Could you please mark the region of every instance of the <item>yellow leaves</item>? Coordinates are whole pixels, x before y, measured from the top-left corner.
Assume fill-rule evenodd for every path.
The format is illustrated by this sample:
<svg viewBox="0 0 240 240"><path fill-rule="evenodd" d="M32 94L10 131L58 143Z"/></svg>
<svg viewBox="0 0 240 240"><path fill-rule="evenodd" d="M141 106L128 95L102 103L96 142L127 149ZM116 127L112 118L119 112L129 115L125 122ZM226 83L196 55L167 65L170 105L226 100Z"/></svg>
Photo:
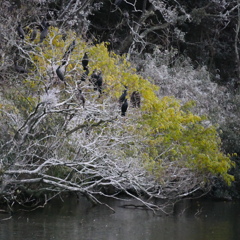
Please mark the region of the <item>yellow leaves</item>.
<svg viewBox="0 0 240 240"><path fill-rule="evenodd" d="M181 109L186 112L188 112L197 105L196 104L193 100L190 101L186 102L185 104L181 106Z"/></svg>
<svg viewBox="0 0 240 240"><path fill-rule="evenodd" d="M226 182L231 182L232 176L227 173L229 169L233 166L229 157L220 152L220 139L214 126L204 127L201 122L205 118L195 115L189 110L194 104L191 102L183 108L178 100L170 97L163 97L165 98L155 100L144 116L144 124L147 124L151 130L145 133L151 136L154 136L155 149L158 149L159 153L166 151L171 146L171 151L166 152L169 160L177 161L180 166L185 166L194 170L202 172L203 174L209 172L214 175L221 175ZM149 139L148 144L154 148L153 141ZM156 155L153 151L149 151L150 156ZM161 143L161 147L157 146Z"/></svg>
<svg viewBox="0 0 240 240"><path fill-rule="evenodd" d="M110 58L110 57L107 49L104 44L103 42L102 44L98 44L95 46L91 47L88 51L90 56L92 56L92 62L93 68L97 68L102 67L104 72L106 71L107 65L108 64L110 65L110 69L114 61Z"/></svg>
<svg viewBox="0 0 240 240"><path fill-rule="evenodd" d="M211 173L214 175L220 175L224 179L227 184L230 184L234 179L234 177L232 175L228 174L228 170L232 167L234 167L234 163L231 161L230 160L228 156L226 156L219 152L214 152L215 155L209 155L202 153L197 154L195 157L195 162L194 160L195 165L191 165L195 168L197 167L198 171L206 172L210 172Z"/></svg>
<svg viewBox="0 0 240 240"><path fill-rule="evenodd" d="M56 35L52 40L52 44L56 47L58 48L61 47L63 48L65 44L63 40L60 35Z"/></svg>
<svg viewBox="0 0 240 240"><path fill-rule="evenodd" d="M71 76L71 72L75 72L79 71L79 76L83 71L81 61L85 52L88 52L89 60L89 77L95 69L101 70L103 75L105 96L108 96L116 102L126 87L128 89L128 99L133 91L138 91L141 96L141 109L130 110L129 114L137 123L134 130L132 127L128 129L129 134L138 134L140 139L145 139L143 150L141 156L145 165L155 176L159 177L162 167L162 159L166 159L165 161L173 162L179 167L186 167L203 174L208 174L221 175L226 182L231 182L232 176L227 173L229 169L233 166L229 157L220 152L220 140L219 138L215 126L205 127L202 123L205 117L197 116L190 111L196 105L192 100L183 105L180 101L173 97L164 97L160 98L155 94L159 88L137 74L136 71L127 60L125 56L119 56L113 53L109 53L106 42L93 46L85 42L80 38L75 36L73 32L68 31L64 40L59 29L51 27L49 30L48 42L36 48L37 53L32 55L32 59L42 76L47 76L47 68L51 65L59 65L65 52L74 39L76 40L76 45L69 57L66 72L70 74L66 78L69 84L74 86L74 80L70 80ZM36 89L35 83L30 81L25 83L32 89ZM32 99L24 99L31 103L35 101ZM140 114L133 115L137 110ZM133 151L130 148L129 154ZM20 102L25 102L21 98Z"/></svg>
<svg viewBox="0 0 240 240"><path fill-rule="evenodd" d="M129 98L132 91L139 91L142 97L143 101L143 108L145 105L149 105L154 98L157 99L154 93L157 87L151 84L146 80L136 74L136 70L132 69L129 62L127 62L124 58L112 53L110 55L107 47L106 49L106 44L102 43L92 47L88 49L89 55L91 60L89 64L91 69L101 69L104 77L105 92L110 93L113 98L119 98L126 86L128 90Z"/></svg>
<svg viewBox="0 0 240 240"><path fill-rule="evenodd" d="M68 64L66 70L66 71L70 71L74 68L74 64Z"/></svg>

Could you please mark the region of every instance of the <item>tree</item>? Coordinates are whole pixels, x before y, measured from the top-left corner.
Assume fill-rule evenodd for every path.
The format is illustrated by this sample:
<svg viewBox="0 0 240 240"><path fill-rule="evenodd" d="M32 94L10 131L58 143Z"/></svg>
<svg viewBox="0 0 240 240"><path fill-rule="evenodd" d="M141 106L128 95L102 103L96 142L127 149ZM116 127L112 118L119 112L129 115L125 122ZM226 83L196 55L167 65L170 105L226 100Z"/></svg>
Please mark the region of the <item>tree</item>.
<svg viewBox="0 0 240 240"><path fill-rule="evenodd" d="M153 209L163 209L163 207L146 200L142 196L150 198L173 199L188 195L209 184L205 180L207 176L219 174L229 183L233 178L226 173L232 165L229 158L220 153L219 144L216 132L213 127L206 127L201 123L203 119L191 113L186 106L182 105L174 98L158 98L155 93L157 87L137 74L135 70L126 59L108 51L106 44L93 45L87 44L73 32L67 31L67 38L63 39L59 28L50 27L48 37L40 44L32 44L27 37L24 43L16 44L19 54L28 65L28 74L21 76L20 81L13 78L7 79L6 85L10 87L2 93L1 118L2 122L1 163L1 183L2 187L1 196L9 202L14 201L24 204L42 200L47 201L53 197L65 192L78 192L86 196L94 202L99 203L97 196L102 195L110 197L119 198L119 193L124 193L139 200L147 207ZM126 118L121 118L118 103L119 97L127 85L129 93L138 90L143 100L142 109L131 108ZM89 52L89 78L95 68L101 70L104 81L102 94L95 90L90 80L81 81L81 76L84 72L81 61L85 52ZM56 67L62 64L62 58L74 38L77 44L68 57L64 73L65 84L57 79ZM86 99L85 108L77 99L76 94L80 87ZM193 141L196 133L200 133L198 142ZM17 94L12 94L17 90Z"/></svg>
<svg viewBox="0 0 240 240"><path fill-rule="evenodd" d="M23 40L19 40L14 31L14 19L9 18L3 28L2 57L1 76L4 80L2 86L0 111L1 125L1 163L0 167L1 185L0 197L7 202L17 202L24 205L45 202L58 195L68 192L79 192L95 203L100 203L97 196L103 195L109 197L120 198L122 193L135 198L148 208L156 210L164 210L164 206L151 202L154 198L175 200L192 194L201 189L206 192L212 184L211 177L220 176L229 184L234 178L227 172L233 165L229 158L220 151L221 143L214 126L206 124L205 118L191 112L192 103L186 102L182 103L173 97L161 97L157 95L158 86L139 75L127 60L125 55L120 56L109 51L109 43L94 44L84 41L75 31L51 26L45 39L39 44L39 33L34 41L30 40L31 27ZM142 101L141 108L128 108L127 117L121 117L118 100L124 89L128 89L128 94L138 90ZM102 92L96 91L90 76L96 71L101 71L103 78ZM15 58L18 64L26 68L27 72L22 74L15 72L13 62ZM82 66L82 58L87 51L89 58L88 68ZM56 71L60 65L65 82L59 80ZM85 98L85 106L78 100L79 88ZM69 49L75 39L75 45L70 52ZM77 2L71 1L71 8ZM23 24L24 30L28 29L27 25ZM7 29L13 29L10 35ZM30 24L27 18L26 23Z"/></svg>

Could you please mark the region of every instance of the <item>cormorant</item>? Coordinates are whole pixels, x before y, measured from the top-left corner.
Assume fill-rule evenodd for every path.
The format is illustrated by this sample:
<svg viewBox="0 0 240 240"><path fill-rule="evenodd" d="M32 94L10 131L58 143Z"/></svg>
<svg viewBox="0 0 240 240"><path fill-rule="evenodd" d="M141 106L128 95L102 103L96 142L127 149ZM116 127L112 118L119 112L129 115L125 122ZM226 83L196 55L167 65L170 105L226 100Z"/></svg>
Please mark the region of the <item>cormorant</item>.
<svg viewBox="0 0 240 240"><path fill-rule="evenodd" d="M18 22L18 25L17 30L16 28L18 34L21 39L24 39L25 34L23 29L21 25L21 22Z"/></svg>
<svg viewBox="0 0 240 240"><path fill-rule="evenodd" d="M86 52L83 57L82 60L82 65L84 70L86 70L86 69L88 65L89 60L88 57L88 53Z"/></svg>
<svg viewBox="0 0 240 240"><path fill-rule="evenodd" d="M102 93L102 88L103 80L101 71L99 71L96 84L97 88L97 90L98 90L101 95Z"/></svg>
<svg viewBox="0 0 240 240"><path fill-rule="evenodd" d="M124 102L121 107L121 116L125 116L126 114L126 113L128 106L128 100L126 99L125 98Z"/></svg>
<svg viewBox="0 0 240 240"><path fill-rule="evenodd" d="M66 83L64 79L64 75L61 69L60 70L61 66L60 66L56 69L56 73L59 79L64 82L65 85Z"/></svg>
<svg viewBox="0 0 240 240"><path fill-rule="evenodd" d="M34 28L31 34L30 39L32 41L34 41L37 35L37 31L36 28Z"/></svg>
<svg viewBox="0 0 240 240"><path fill-rule="evenodd" d="M98 70L96 69L95 68L91 76L93 78L97 78L98 74Z"/></svg>
<svg viewBox="0 0 240 240"><path fill-rule="evenodd" d="M95 87L97 80L98 76L96 68L91 75L90 81Z"/></svg>
<svg viewBox="0 0 240 240"><path fill-rule="evenodd" d="M40 25L42 25L40 27L40 31L41 31L48 26L48 24L45 19L46 18L43 18Z"/></svg>
<svg viewBox="0 0 240 240"><path fill-rule="evenodd" d="M124 102L126 98L127 94L127 89L125 89L119 99L119 102L120 104Z"/></svg>
<svg viewBox="0 0 240 240"><path fill-rule="evenodd" d="M14 61L14 66L16 71L20 73L27 73L28 71L23 67L18 65L16 59Z"/></svg>
<svg viewBox="0 0 240 240"><path fill-rule="evenodd" d="M40 42L38 43L40 43L47 37L48 31L48 27L50 26L49 23L46 23L46 25L42 32L41 31L40 38Z"/></svg>
<svg viewBox="0 0 240 240"><path fill-rule="evenodd" d="M91 76L90 81L94 86L94 90L98 90L101 95L102 92L102 88L103 80L101 71L97 72L97 70L95 69Z"/></svg>
<svg viewBox="0 0 240 240"><path fill-rule="evenodd" d="M77 98L77 100L82 102L83 108L85 107L85 99L82 93L82 90L80 89L78 89Z"/></svg>
<svg viewBox="0 0 240 240"><path fill-rule="evenodd" d="M130 101L133 107L136 108L136 107L140 108L141 102L141 97L139 92L138 91L134 91L131 95Z"/></svg>

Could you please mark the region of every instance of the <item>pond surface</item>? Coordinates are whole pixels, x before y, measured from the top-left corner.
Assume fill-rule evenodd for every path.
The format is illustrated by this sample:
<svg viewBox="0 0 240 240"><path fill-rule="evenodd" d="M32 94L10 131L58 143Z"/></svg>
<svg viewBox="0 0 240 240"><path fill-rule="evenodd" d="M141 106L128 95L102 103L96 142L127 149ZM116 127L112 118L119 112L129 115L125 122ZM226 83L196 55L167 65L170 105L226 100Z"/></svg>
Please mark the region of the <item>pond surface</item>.
<svg viewBox="0 0 240 240"><path fill-rule="evenodd" d="M90 203L84 199L77 200L74 198L63 201L56 201L41 209L38 209L32 212L19 212L15 214L8 220L3 220L9 217L7 214L0 214L0 240L49 240L53 239L62 240L142 240L236 240L240 239L240 201L236 202L218 202L211 200L186 200L180 203L176 206L174 215L166 216L155 215L151 211L136 209L127 209L121 207L122 202L113 200L109 200L108 204L115 209L115 213L104 206L100 206L92 207Z"/></svg>

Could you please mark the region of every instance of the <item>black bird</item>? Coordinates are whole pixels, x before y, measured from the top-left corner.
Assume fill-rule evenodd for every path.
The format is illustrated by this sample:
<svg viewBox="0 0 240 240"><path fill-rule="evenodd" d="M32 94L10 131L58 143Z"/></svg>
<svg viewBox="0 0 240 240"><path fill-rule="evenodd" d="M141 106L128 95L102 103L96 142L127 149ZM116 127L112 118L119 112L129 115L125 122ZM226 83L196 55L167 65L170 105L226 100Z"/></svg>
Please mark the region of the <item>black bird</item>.
<svg viewBox="0 0 240 240"><path fill-rule="evenodd" d="M66 83L64 79L64 74L60 68L62 67L60 66L56 69L56 73L59 79L64 82L65 85Z"/></svg>
<svg viewBox="0 0 240 240"><path fill-rule="evenodd" d="M80 89L78 89L77 98L77 100L82 102L83 108L85 107L85 99L82 93L82 90Z"/></svg>
<svg viewBox="0 0 240 240"><path fill-rule="evenodd" d="M25 35L25 34L20 22L18 22L18 24L17 29L16 29L18 34L21 39L24 39Z"/></svg>
<svg viewBox="0 0 240 240"><path fill-rule="evenodd" d="M90 80L91 83L95 86L96 86L96 83L98 78L98 74L96 68L91 75Z"/></svg>
<svg viewBox="0 0 240 240"><path fill-rule="evenodd" d="M99 71L96 84L97 88L97 90L98 90L101 95L102 93L102 88L103 80L101 71Z"/></svg>
<svg viewBox="0 0 240 240"><path fill-rule="evenodd" d="M46 23L46 25L42 32L41 31L40 38L40 42L38 43L40 43L47 37L48 31L48 27L50 26L49 23Z"/></svg>
<svg viewBox="0 0 240 240"><path fill-rule="evenodd" d="M98 74L98 70L96 69L95 68L91 76L93 78L97 78Z"/></svg>
<svg viewBox="0 0 240 240"><path fill-rule="evenodd" d="M23 67L17 64L16 58L14 61L14 66L16 71L20 73L27 73L28 71Z"/></svg>
<svg viewBox="0 0 240 240"><path fill-rule="evenodd" d="M101 71L97 72L97 70L95 69L91 76L90 81L94 86L94 90L98 90L101 95L102 92L102 88L103 80Z"/></svg>
<svg viewBox="0 0 240 240"><path fill-rule="evenodd" d="M124 102L126 98L127 94L127 89L125 89L119 99L119 102L120 104Z"/></svg>
<svg viewBox="0 0 240 240"><path fill-rule="evenodd" d="M124 102L121 107L121 116L125 116L126 114L126 112L128 108L128 100L126 99L125 98Z"/></svg>
<svg viewBox="0 0 240 240"><path fill-rule="evenodd" d="M41 25L43 29L47 26L47 23L44 17L41 22Z"/></svg>
<svg viewBox="0 0 240 240"><path fill-rule="evenodd" d="M31 34L30 39L32 41L34 41L37 35L37 30L34 28Z"/></svg>
<svg viewBox="0 0 240 240"><path fill-rule="evenodd" d="M141 97L139 92L138 91L134 91L131 95L130 101L133 107L136 108L136 107L140 108L141 102Z"/></svg>
<svg viewBox="0 0 240 240"><path fill-rule="evenodd" d="M88 55L88 53L86 52L83 57L82 60L82 65L84 70L86 70L87 67L89 62Z"/></svg>
<svg viewBox="0 0 240 240"><path fill-rule="evenodd" d="M41 31L48 26L48 23L45 18L43 18L39 27L40 31Z"/></svg>

